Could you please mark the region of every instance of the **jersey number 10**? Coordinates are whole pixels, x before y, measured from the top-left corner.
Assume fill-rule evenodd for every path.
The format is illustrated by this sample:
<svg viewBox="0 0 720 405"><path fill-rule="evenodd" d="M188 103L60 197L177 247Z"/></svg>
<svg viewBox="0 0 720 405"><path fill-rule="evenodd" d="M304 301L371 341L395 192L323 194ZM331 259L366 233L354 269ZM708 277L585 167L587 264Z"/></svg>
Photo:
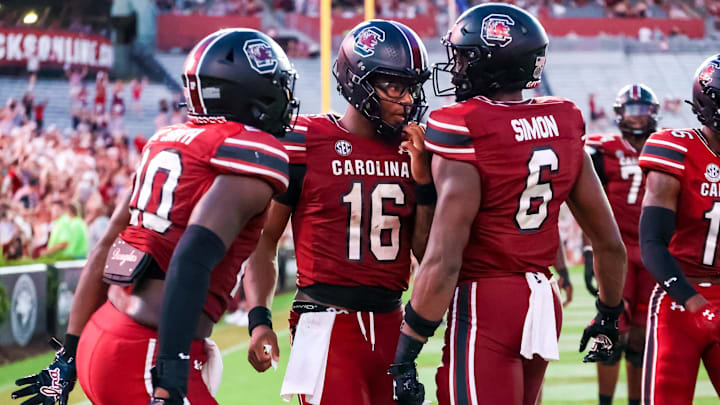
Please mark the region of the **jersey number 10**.
<svg viewBox="0 0 720 405"><path fill-rule="evenodd" d="M401 186L396 183L378 183L373 188L370 194L370 222L369 227L370 250L377 261L393 261L397 259L400 248L401 220L399 216L385 213L384 206L384 200L390 200L397 206L405 206L405 195ZM362 254L361 243L363 239L362 231L363 227L363 206L364 200L363 185L362 181L354 181L348 193L342 196L341 202L349 207L347 234L347 259L354 261L362 261ZM383 243L382 236L383 232L390 232L389 244Z"/></svg>
<svg viewBox="0 0 720 405"><path fill-rule="evenodd" d="M171 224L169 217L174 198L174 191L178 184L178 180L182 172L181 156L178 151L167 149L159 152L148 161L149 157L152 153L152 148L148 148L143 155L134 180L133 191L130 201L131 225L137 225L141 217L143 227L163 234L170 228ZM146 210L153 194L153 184L158 173L164 173L166 177L162 185L157 208L154 213Z"/></svg>

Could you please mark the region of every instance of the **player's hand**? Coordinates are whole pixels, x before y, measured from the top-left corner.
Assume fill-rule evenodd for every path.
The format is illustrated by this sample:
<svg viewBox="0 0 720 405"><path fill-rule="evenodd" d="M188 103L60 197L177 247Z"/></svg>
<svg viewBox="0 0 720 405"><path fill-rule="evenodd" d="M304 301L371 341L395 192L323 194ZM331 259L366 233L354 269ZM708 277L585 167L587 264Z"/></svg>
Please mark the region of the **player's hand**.
<svg viewBox="0 0 720 405"><path fill-rule="evenodd" d="M563 307L567 307L572 301L573 297L573 286L568 278L560 277L558 282L560 289L565 293L565 297L562 303Z"/></svg>
<svg viewBox="0 0 720 405"><path fill-rule="evenodd" d="M153 388L153 396L150 398L149 405L184 405L184 393L179 389L176 388L172 389L163 387L176 387L179 385L179 381L173 377L173 373L169 373L171 376L161 376L158 370L158 362L163 360L156 360L156 365L150 369L151 381ZM173 361L164 361L170 366L161 367L162 370L177 368L178 360Z"/></svg>
<svg viewBox="0 0 720 405"><path fill-rule="evenodd" d="M53 337L49 343L57 352L54 360L47 368L43 369L40 373L21 378L15 381L16 386L25 386L11 394L12 399L16 399L29 396L21 405L52 405L57 403L61 405L66 405L68 402L68 396L74 387L76 379L75 357L66 356L63 346L58 340Z"/></svg>
<svg viewBox="0 0 720 405"><path fill-rule="evenodd" d="M600 362L608 360L616 349L619 334L618 329L618 322L619 316L624 312L624 302L615 307L608 307L598 299L596 305L598 312L596 316L585 329L581 339L579 351L583 352L586 348L590 338L594 338L594 342L588 354L584 357L583 362Z"/></svg>
<svg viewBox="0 0 720 405"><path fill-rule="evenodd" d="M418 380L416 366L415 362L407 362L405 363L395 363L390 366L389 373L393 375L393 398L400 405L422 405L425 397L424 385Z"/></svg>
<svg viewBox="0 0 720 405"><path fill-rule="evenodd" d="M163 390L159 393L157 387L153 396L150 400L149 405L183 405L185 400L181 397L170 395L167 391Z"/></svg>
<svg viewBox="0 0 720 405"><path fill-rule="evenodd" d="M598 296L598 289L594 285L593 281L594 279L593 258L593 254L592 250L586 250L583 252L584 262L584 274L585 284L587 289L591 295Z"/></svg>
<svg viewBox="0 0 720 405"><path fill-rule="evenodd" d="M277 337L273 330L266 325L259 325L253 329L248 352L248 360L255 369L260 372L264 372L275 362L279 361L279 349L277 341ZM270 350L266 349L270 346Z"/></svg>
<svg viewBox="0 0 720 405"><path fill-rule="evenodd" d="M720 342L720 308L717 307L707 302L696 311L692 313L697 328L712 339L716 341Z"/></svg>
<svg viewBox="0 0 720 405"><path fill-rule="evenodd" d="M417 184L429 184L432 180L430 161L430 154L425 148L424 142L425 140L425 129L423 125L412 122L403 128L402 135L405 140L400 144L401 153L407 151L411 157L411 170L412 176Z"/></svg>

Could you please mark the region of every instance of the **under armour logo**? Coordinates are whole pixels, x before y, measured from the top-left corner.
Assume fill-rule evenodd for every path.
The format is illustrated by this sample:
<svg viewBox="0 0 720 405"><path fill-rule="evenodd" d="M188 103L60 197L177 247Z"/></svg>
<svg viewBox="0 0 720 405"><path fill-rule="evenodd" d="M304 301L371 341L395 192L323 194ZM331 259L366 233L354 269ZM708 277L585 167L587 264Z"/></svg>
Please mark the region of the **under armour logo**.
<svg viewBox="0 0 720 405"><path fill-rule="evenodd" d="M202 370L203 366L203 364L202 362L198 360L194 360L194 369L198 370Z"/></svg>
<svg viewBox="0 0 720 405"><path fill-rule="evenodd" d="M715 314L708 309L706 309L703 313L702 315L708 319L708 320L712 321L715 316Z"/></svg>
<svg viewBox="0 0 720 405"><path fill-rule="evenodd" d="M677 277L673 277L663 282L666 288L669 288L671 284L672 283L676 281L677 281Z"/></svg>
<svg viewBox="0 0 720 405"><path fill-rule="evenodd" d="M685 310L684 306L680 305L673 301L671 304L671 310L679 310L682 312L686 311Z"/></svg>

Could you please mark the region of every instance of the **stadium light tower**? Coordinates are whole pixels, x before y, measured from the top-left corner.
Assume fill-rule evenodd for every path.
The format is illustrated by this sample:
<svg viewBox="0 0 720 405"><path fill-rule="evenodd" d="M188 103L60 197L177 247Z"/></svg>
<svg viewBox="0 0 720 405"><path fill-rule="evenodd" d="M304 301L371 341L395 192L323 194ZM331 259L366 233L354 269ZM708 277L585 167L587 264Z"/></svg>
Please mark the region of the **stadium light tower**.
<svg viewBox="0 0 720 405"><path fill-rule="evenodd" d="M34 12L36 11L30 11L25 15L23 19L23 23L29 25L36 23L38 21L38 17L37 13Z"/></svg>

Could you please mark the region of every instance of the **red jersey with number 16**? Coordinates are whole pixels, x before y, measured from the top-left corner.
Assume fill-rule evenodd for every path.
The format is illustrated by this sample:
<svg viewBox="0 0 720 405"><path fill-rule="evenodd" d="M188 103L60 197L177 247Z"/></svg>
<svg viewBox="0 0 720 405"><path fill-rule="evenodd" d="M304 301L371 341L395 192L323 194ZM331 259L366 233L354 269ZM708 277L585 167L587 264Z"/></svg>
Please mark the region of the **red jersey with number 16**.
<svg viewBox="0 0 720 405"><path fill-rule="evenodd" d="M654 170L668 174L678 179L682 185L677 204L675 232L668 249L687 276L697 276L720 275L720 264L717 259L718 253L718 232L720 228L720 158L709 147L705 137L700 129L688 129L684 130L668 130L655 133L646 142L639 160L640 166L646 171Z"/></svg>
<svg viewBox="0 0 720 405"><path fill-rule="evenodd" d="M395 291L407 289L410 272L410 252L415 210L414 185L410 170L410 159L408 153L399 154L399 142L383 142L381 138L368 139L355 136L342 127L335 116L329 115L299 116L293 132L282 139L292 165L305 165L305 171L300 193L292 213L292 225L298 271L298 287L304 287L319 283L343 286L373 286Z"/></svg>
<svg viewBox="0 0 720 405"><path fill-rule="evenodd" d="M131 224L119 236L129 244L151 255L163 270L167 270L173 251L184 231L194 208L218 175L241 175L261 178L270 184L277 193L285 191L288 184L288 157L279 141L269 134L238 123L229 122L220 124L197 125L188 123L163 128L153 135L143 149L142 159L136 173L130 202ZM211 273L210 291L204 310L213 320L218 321L225 309L242 263L256 247L264 221L264 214L251 219L229 248L224 258Z"/></svg>
<svg viewBox="0 0 720 405"><path fill-rule="evenodd" d="M554 261L559 241L557 221L560 206L569 194L579 176L585 154L583 148L584 122L580 111L571 101L556 97L542 97L514 103L499 103L480 96L433 111L430 115L426 135L426 148L445 158L466 162L475 166L481 178L481 205L473 224L470 237L464 252L459 282L511 273L542 272L549 276L548 268Z"/></svg>

